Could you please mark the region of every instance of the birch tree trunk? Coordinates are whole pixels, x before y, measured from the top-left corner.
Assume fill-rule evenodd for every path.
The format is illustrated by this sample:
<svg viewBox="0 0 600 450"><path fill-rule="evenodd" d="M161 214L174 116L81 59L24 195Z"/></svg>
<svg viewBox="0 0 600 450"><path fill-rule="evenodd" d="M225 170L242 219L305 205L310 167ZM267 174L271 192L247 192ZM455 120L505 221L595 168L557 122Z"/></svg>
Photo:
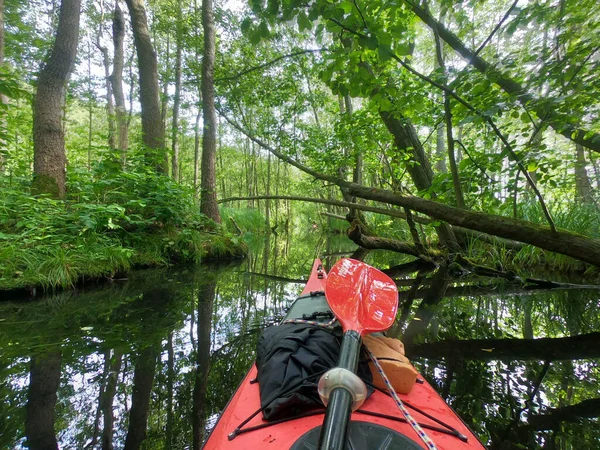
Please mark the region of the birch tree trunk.
<svg viewBox="0 0 600 450"><path fill-rule="evenodd" d="M591 184L587 173L585 155L583 146L577 143L576 145L577 158L575 164L576 190L576 200L581 203L590 204L593 202L591 194Z"/></svg>
<svg viewBox="0 0 600 450"><path fill-rule="evenodd" d="M102 58L105 77L106 97L106 104L108 120L108 144L111 149L116 148L115 133L115 117L113 97L110 75L110 59L107 47L102 45L104 14L104 6L103 2L100 2L101 11L95 45L102 54Z"/></svg>
<svg viewBox="0 0 600 450"><path fill-rule="evenodd" d="M113 70L110 78L115 104L117 128L117 147L121 153L121 158L122 164L125 164L127 150L128 148L128 117L123 90L123 82L124 52L123 48L125 29L125 25L123 13L117 2L115 7L112 24L113 38Z"/></svg>
<svg viewBox="0 0 600 450"><path fill-rule="evenodd" d="M33 193L46 193L56 198L64 198L65 194L66 166L66 158L64 132L62 121L66 92L66 88L76 56L79 33L80 5L80 0L62 0L55 42L49 59L40 72L38 79L38 87L33 103L34 176L32 187Z"/></svg>

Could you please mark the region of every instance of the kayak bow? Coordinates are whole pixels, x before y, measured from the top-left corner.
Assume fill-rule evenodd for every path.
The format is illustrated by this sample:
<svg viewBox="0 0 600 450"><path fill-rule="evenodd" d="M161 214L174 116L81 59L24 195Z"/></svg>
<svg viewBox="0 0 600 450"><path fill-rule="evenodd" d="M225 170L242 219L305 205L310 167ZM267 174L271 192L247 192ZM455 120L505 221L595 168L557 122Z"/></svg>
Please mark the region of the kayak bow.
<svg viewBox="0 0 600 450"><path fill-rule="evenodd" d="M255 381L257 374L257 366L253 365L224 410L204 445L204 450L263 449L307 450L317 448L324 417L324 409L306 412L290 418L266 421L261 416L261 403L259 385ZM306 322L306 318L325 324L330 321L330 309L343 320L348 317L348 313L340 313L336 308L340 304L348 306L343 298L351 298L351 294L357 292L368 295L353 304L362 303L364 299L389 300L393 296L376 288L379 278L369 279L368 276L381 274L374 268L354 267L356 262L344 263L355 268L357 274L365 273L351 284L344 283L336 285L336 279L341 273L337 268L328 275L319 259L314 262L310 277L302 293L290 308L284 320L295 319L299 322ZM358 409L351 413L346 441L348 450L359 449L415 450L428 448L396 407L394 400L384 392L376 390ZM419 378L409 394L399 394L403 403L411 409L411 414L439 450L480 450L485 448L463 422L426 381ZM376 315L368 310L358 310L358 318L346 323L344 329L358 331L386 329L382 324L374 328L366 326L362 319ZM390 304L382 308L391 313ZM326 286L330 304L325 299ZM394 308L392 320L396 317ZM331 426L339 425L333 421Z"/></svg>

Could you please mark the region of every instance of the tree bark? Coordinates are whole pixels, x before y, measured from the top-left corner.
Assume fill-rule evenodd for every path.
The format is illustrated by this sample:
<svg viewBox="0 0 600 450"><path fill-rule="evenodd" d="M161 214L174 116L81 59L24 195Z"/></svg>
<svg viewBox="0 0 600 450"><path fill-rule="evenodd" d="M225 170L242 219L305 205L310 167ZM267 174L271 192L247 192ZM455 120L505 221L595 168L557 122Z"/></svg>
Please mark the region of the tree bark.
<svg viewBox="0 0 600 450"><path fill-rule="evenodd" d="M114 56L113 57L113 70L110 79L115 102L117 129L117 147L120 151L122 164L125 164L128 145L128 117L123 90L124 46L125 24L123 13L119 5L116 1L112 24Z"/></svg>
<svg viewBox="0 0 600 450"><path fill-rule="evenodd" d="M159 98L157 59L152 43L149 32L146 13L143 0L126 0L130 14L134 40L138 58L141 112L143 143L146 148L146 155L147 163L156 169L158 173L167 173L167 168L165 164L165 151L164 128L161 118L161 112Z"/></svg>
<svg viewBox="0 0 600 450"><path fill-rule="evenodd" d="M178 0L177 14L176 49L175 74L175 88L173 108L172 127L172 178L177 181L180 168L179 165L179 114L181 98L182 57L183 38L182 9L183 7L182 0Z"/></svg>
<svg viewBox="0 0 600 450"><path fill-rule="evenodd" d="M369 236L364 233L364 227L358 220L354 220L347 233L349 238L360 247L367 249L382 249L394 251L399 253L408 254L420 258L423 256L415 246L397 240L372 236Z"/></svg>
<svg viewBox="0 0 600 450"><path fill-rule="evenodd" d="M456 161L455 152L455 141L453 135L452 112L450 98L447 92L443 92L444 121L446 126L446 135L448 159L450 167L456 202L456 206L465 209L465 203ZM437 66L442 69L444 76L444 86L447 82L447 73L443 51L443 43L436 28L434 26L432 29L434 36ZM427 12L429 12L427 3L425 1L424 6ZM439 142L439 133L438 140Z"/></svg>
<svg viewBox="0 0 600 450"><path fill-rule="evenodd" d="M433 172L429 161L412 122L398 113L394 115L387 111L380 111L380 115L389 132L392 134L396 146L399 152L412 152L412 160L405 164L407 169L416 188L420 191L426 191L430 189L433 181ZM442 224L436 227L440 241L449 248L453 249L456 245L456 238L451 228L446 224ZM436 198L435 192L431 194L432 198Z"/></svg>
<svg viewBox="0 0 600 450"><path fill-rule="evenodd" d="M533 110L539 118L546 121L556 132L577 143L596 152L600 152L600 134L589 131L569 124L569 116L560 116L559 109L554 103L549 101L541 102L517 82L499 70L469 49L459 38L414 2L404 2L408 7L425 23L432 29L436 29L442 39L468 62L507 93L515 96L520 103L527 109Z"/></svg>
<svg viewBox="0 0 600 450"><path fill-rule="evenodd" d="M200 154L200 141L201 137L200 132L200 120L202 117L202 110L200 105L198 105L198 111L196 115L195 125L194 130L194 171L193 180L194 192L195 198L197 198L198 190L199 172Z"/></svg>
<svg viewBox="0 0 600 450"><path fill-rule="evenodd" d="M62 356L60 350L49 352L43 355L32 357L30 365L30 378L27 399L25 425L25 433L27 440L27 446L32 450L49 450L58 448L54 427L55 423L55 408L57 400L57 393L60 381Z"/></svg>
<svg viewBox="0 0 600 450"><path fill-rule="evenodd" d="M136 359L134 373L131 409L129 413L129 424L124 447L124 450L138 450L146 437L147 420L149 414L150 396L153 384L156 369L157 359L160 352L155 344L142 350Z"/></svg>
<svg viewBox="0 0 600 450"><path fill-rule="evenodd" d="M592 204L593 202L591 184L587 173L585 155L584 150L582 145L576 143L576 151L577 153L575 165L576 189L576 201L585 204Z"/></svg>
<svg viewBox="0 0 600 450"><path fill-rule="evenodd" d="M4 161L6 152L8 151L7 146L7 141L2 135L7 132L7 121L6 114L4 113L0 119L0 176L4 170ZM4 35L4 0L0 0L0 70L4 65L4 56L5 52ZM1 108L8 103L6 96L0 93L0 108Z"/></svg>
<svg viewBox="0 0 600 450"><path fill-rule="evenodd" d="M501 360L547 360L551 361L564 360L589 359L600 357L600 331L588 334L561 338L517 339L484 339L462 340L450 340L414 345L407 345L406 351L408 355L437 359L445 358L454 359Z"/></svg>
<svg viewBox="0 0 600 450"><path fill-rule="evenodd" d="M37 91L33 103L34 176L32 188L34 193L44 193L56 198L64 198L65 194L66 166L66 159L64 133L62 120L65 103L66 89L70 74L75 61L79 34L80 0L62 0L55 42L49 59L39 74Z"/></svg>
<svg viewBox="0 0 600 450"><path fill-rule="evenodd" d="M4 63L5 48L4 37L4 0L0 0L0 67L2 67Z"/></svg>
<svg viewBox="0 0 600 450"><path fill-rule="evenodd" d="M204 121L203 134L201 180L201 212L217 223L221 222L217 201L216 188L216 129L217 123L214 102L214 69L215 47L215 31L212 0L202 0L202 16L204 32L204 50L202 70L202 82L203 116Z"/></svg>
<svg viewBox="0 0 600 450"><path fill-rule="evenodd" d="M115 131L115 115L111 80L110 69L110 61L108 49L102 45L101 41L103 34L104 8L103 2L100 3L101 11L100 20L98 26L98 32L95 44L102 55L103 66L105 75L106 100L106 104L108 124L108 144L111 149L116 148ZM90 96L90 102L91 100L91 94Z"/></svg>

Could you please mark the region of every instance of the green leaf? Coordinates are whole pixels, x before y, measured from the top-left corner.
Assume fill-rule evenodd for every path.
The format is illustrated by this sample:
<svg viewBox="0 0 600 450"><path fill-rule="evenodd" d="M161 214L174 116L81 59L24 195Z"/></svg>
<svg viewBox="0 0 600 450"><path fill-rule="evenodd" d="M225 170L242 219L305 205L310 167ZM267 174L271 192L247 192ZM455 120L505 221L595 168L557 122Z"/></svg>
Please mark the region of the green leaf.
<svg viewBox="0 0 600 450"><path fill-rule="evenodd" d="M250 28L252 24L252 20L249 18L247 18L243 20L240 27L242 33L245 34L247 33Z"/></svg>
<svg viewBox="0 0 600 450"><path fill-rule="evenodd" d="M258 31L254 31L249 37L251 44L255 45L259 44L262 38L260 32Z"/></svg>
<svg viewBox="0 0 600 450"><path fill-rule="evenodd" d="M527 167L527 171L531 173L535 172L538 168L538 165L534 162L530 162Z"/></svg>
<svg viewBox="0 0 600 450"><path fill-rule="evenodd" d="M267 38L270 36L270 32L267 23L264 21L260 23L259 27L259 31L261 38Z"/></svg>
<svg viewBox="0 0 600 450"><path fill-rule="evenodd" d="M312 28L312 22L306 15L303 11L299 13L297 18L299 30L301 31L308 30Z"/></svg>
<svg viewBox="0 0 600 450"><path fill-rule="evenodd" d="M406 43L402 44L398 44L395 49L395 51L396 55L401 56L405 56L410 54L411 52L411 48L410 44Z"/></svg>
<svg viewBox="0 0 600 450"><path fill-rule="evenodd" d="M376 36L360 36L358 40L360 45L367 48L371 50L374 50L378 48L378 41Z"/></svg>
<svg viewBox="0 0 600 450"><path fill-rule="evenodd" d="M343 9L344 13L348 14L352 12L353 8L353 6L352 2L348 1L342 1L338 6Z"/></svg>

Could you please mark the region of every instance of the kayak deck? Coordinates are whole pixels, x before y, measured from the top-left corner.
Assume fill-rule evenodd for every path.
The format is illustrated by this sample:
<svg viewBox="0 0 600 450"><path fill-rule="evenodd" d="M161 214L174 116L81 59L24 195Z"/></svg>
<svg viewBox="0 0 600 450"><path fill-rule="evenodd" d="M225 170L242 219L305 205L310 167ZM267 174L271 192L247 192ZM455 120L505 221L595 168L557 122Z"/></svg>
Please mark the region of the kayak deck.
<svg viewBox="0 0 600 450"><path fill-rule="evenodd" d="M205 444L204 449L209 450L269 448L278 449L290 449L301 436L323 423L325 409L305 413L301 417L268 422L264 420L260 412L243 425L260 407L259 385L254 381L257 377L257 367L253 365L225 409ZM401 399L415 408L410 412L440 450L484 449L485 448L454 412L425 380L420 379L408 395L400 395ZM360 409L351 415L351 422L360 421L380 425L396 431L413 440L416 446L401 448L426 448L409 423L402 422L404 418L391 397L376 390L365 402ZM326 273L321 278L317 275L324 272L320 260L316 260L308 283L302 294L291 307L286 318L307 318L314 312L326 312L328 308L323 291L326 279ZM432 418L439 420L465 437L466 442L455 435L440 430L445 428ZM313 320L328 322L330 318L318 314ZM384 447L390 450L401 447ZM369 415L369 411L380 416ZM241 432L234 432L240 426Z"/></svg>

